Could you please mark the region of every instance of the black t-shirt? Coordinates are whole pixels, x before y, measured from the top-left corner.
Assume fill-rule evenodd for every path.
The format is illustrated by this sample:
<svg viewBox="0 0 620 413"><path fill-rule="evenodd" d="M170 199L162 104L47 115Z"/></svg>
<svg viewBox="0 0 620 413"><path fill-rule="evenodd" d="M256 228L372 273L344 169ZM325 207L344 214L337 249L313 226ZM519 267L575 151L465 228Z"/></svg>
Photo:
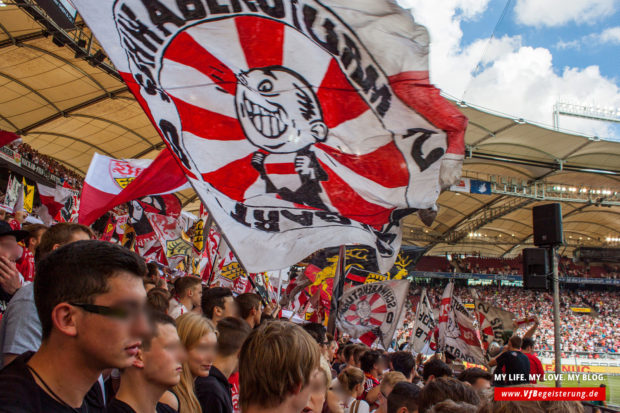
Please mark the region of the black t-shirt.
<svg viewBox="0 0 620 413"><path fill-rule="evenodd" d="M113 399L108 406L107 413L136 413L136 411L130 406L124 402L117 399ZM161 403L157 403L156 408L156 413L178 413L173 408L165 404Z"/></svg>
<svg viewBox="0 0 620 413"><path fill-rule="evenodd" d="M11 363L0 370L0 413L73 413L77 412L84 413L104 413L105 411L101 404L94 401L98 396L89 394L97 390L94 386L99 386L99 383L95 383L92 390L86 396L83 405L78 409L73 409L64 405L57 401L45 392L36 382L32 374L25 365L34 353L32 352L27 352L17 358Z"/></svg>
<svg viewBox="0 0 620 413"><path fill-rule="evenodd" d="M525 384L529 383L530 364L528 357L519 351L506 351L497 358L497 367L494 372L494 386L505 386L519 384Z"/></svg>
<svg viewBox="0 0 620 413"><path fill-rule="evenodd" d="M216 413L233 413L233 408L232 401L231 386L226 377L214 366L212 366L207 377L198 377L195 382L195 392L203 412Z"/></svg>

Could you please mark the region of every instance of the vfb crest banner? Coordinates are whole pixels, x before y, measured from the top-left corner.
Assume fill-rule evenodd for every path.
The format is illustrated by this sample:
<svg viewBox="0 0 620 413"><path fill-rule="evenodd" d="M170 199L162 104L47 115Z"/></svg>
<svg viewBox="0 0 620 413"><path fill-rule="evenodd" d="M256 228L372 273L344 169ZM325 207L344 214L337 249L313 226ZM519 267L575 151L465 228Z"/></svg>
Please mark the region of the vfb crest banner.
<svg viewBox="0 0 620 413"><path fill-rule="evenodd" d="M76 0L77 7L178 160L190 181L250 272L282 268L299 261L320 248L355 242L375 246L382 273L390 270L401 245L400 219L411 212L434 207L439 191L460 175L466 119L428 84L428 38L426 30L392 0L327 1L305 0L156 1L120 0L113 3Z"/></svg>

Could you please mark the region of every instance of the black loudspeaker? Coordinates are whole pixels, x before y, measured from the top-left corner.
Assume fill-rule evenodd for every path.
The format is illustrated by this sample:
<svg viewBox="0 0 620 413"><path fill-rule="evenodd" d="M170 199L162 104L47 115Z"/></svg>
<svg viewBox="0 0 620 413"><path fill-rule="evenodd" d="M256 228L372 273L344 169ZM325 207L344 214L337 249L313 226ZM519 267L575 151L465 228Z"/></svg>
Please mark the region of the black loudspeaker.
<svg viewBox="0 0 620 413"><path fill-rule="evenodd" d="M549 288L548 274L551 272L549 267L548 250L541 248L527 248L523 250L523 287L527 289L540 290L548 290Z"/></svg>
<svg viewBox="0 0 620 413"><path fill-rule="evenodd" d="M562 215L560 203L553 203L534 207L532 211L533 213L533 228L534 244L537 246L553 246L563 244Z"/></svg>

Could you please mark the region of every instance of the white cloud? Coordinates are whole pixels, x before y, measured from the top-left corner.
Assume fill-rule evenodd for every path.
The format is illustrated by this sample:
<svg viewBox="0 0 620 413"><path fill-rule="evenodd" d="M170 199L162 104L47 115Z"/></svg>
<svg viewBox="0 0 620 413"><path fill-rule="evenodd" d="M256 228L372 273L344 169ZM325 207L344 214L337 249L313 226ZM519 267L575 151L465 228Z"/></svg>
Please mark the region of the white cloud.
<svg viewBox="0 0 620 413"><path fill-rule="evenodd" d="M609 28L608 28L598 35L598 38L601 43L605 43L620 44L620 26Z"/></svg>
<svg viewBox="0 0 620 413"><path fill-rule="evenodd" d="M582 103L620 107L620 88L613 81L602 76L597 66L591 66L583 69L567 67L559 70L553 66L553 55L549 49L540 47L535 48L524 45L521 36L507 36L492 39L486 38L480 39L465 47L461 46L462 37L461 22L466 18L474 18L484 12L487 7L469 7L471 2L455 0L444 0L440 2L401 0L403 4L411 7L414 18L428 28L431 40L430 51L430 69L431 81L449 95L475 105L551 126L553 106L559 98ZM603 137L618 138L608 124L583 119L562 117L560 123L562 129Z"/></svg>
<svg viewBox="0 0 620 413"><path fill-rule="evenodd" d="M573 49L580 50L581 46L581 40L564 41L560 40L554 46L556 49L560 50Z"/></svg>
<svg viewBox="0 0 620 413"><path fill-rule="evenodd" d="M570 22L574 22L579 24L586 23L592 23L602 17L612 14L619 2L618 0L517 0L515 8L516 20L520 23L533 26L560 26Z"/></svg>

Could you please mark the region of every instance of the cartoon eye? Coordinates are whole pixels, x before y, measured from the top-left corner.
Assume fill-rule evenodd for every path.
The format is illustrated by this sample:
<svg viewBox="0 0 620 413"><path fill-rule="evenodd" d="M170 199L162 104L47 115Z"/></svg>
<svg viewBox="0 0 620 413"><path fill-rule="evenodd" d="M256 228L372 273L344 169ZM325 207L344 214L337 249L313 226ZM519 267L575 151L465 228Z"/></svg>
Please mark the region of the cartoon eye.
<svg viewBox="0 0 620 413"><path fill-rule="evenodd" d="M273 85L271 81L269 80L263 80L258 86L258 91L261 92L271 92L273 89Z"/></svg>

